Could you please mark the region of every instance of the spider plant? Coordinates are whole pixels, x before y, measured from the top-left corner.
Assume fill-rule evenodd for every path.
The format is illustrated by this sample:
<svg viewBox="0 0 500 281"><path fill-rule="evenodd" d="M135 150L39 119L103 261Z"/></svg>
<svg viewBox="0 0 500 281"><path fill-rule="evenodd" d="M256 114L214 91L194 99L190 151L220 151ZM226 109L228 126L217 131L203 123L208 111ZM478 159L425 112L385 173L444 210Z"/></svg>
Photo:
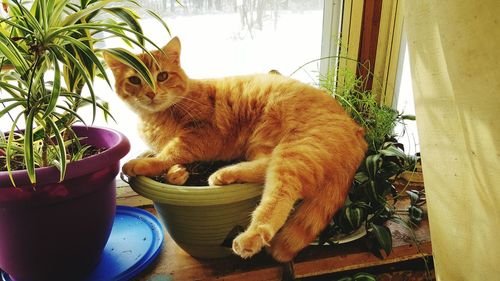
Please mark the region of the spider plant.
<svg viewBox="0 0 500 281"><path fill-rule="evenodd" d="M145 47L147 43L159 48L144 35L135 9L142 8L136 0L34 0L30 1L16 0L8 0L7 4L9 15L0 19L0 111L0 117L10 121L10 130L0 133L0 159L7 171L14 186L12 171L19 168L26 169L32 184L36 183L35 167L55 165L60 171L60 180L64 179L67 163L78 158L82 153L80 148L72 156L68 148L68 144L75 144L79 148L79 141L70 127L76 122L86 123L90 120L86 120L77 112L84 106L92 106L91 122L95 120L97 110L102 110L107 118L110 114L107 104L99 99L94 88L94 80L101 77L112 87L101 58L103 50L95 46L107 38L115 37L122 40L131 47L138 47L148 53ZM155 86L150 73L144 64L132 53L120 48L106 50L125 63L132 67L153 87ZM152 11L145 10L154 17L169 31L163 20ZM22 163L21 167L13 167L15 162Z"/></svg>

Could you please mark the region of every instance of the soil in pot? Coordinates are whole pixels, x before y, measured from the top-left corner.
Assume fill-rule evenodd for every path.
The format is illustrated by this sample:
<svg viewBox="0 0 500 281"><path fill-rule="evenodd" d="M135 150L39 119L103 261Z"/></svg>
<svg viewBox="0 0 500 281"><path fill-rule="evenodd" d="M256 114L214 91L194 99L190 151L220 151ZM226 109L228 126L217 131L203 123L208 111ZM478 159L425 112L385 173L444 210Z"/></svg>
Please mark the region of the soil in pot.
<svg viewBox="0 0 500 281"><path fill-rule="evenodd" d="M82 159L98 154L106 150L105 148L101 148L94 146L89 145L84 148L83 152ZM12 159L10 164L13 171L20 170L25 170L26 166L24 160L21 156L14 156ZM8 171L7 166L4 150L0 149L0 171ZM73 155L78 152L78 146L74 144L67 147L67 159L71 159ZM38 166L35 168L39 168Z"/></svg>
<svg viewBox="0 0 500 281"><path fill-rule="evenodd" d="M238 163L238 160L234 160L232 161L217 161L195 162L184 165L189 173L189 177L184 186L208 186L208 178L215 172L221 168ZM168 184L165 180L163 176L156 177L151 177L156 181L163 183L167 183Z"/></svg>

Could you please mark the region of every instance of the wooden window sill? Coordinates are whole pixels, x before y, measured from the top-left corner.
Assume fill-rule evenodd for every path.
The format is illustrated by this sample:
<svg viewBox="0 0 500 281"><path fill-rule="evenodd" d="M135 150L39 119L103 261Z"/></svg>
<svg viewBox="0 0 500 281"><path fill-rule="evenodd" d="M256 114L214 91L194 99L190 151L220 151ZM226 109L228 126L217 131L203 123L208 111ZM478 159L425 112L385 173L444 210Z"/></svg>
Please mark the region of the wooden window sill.
<svg viewBox="0 0 500 281"><path fill-rule="evenodd" d="M414 245L412 237L405 227L389 221L388 226L393 234L393 249L391 254L383 259L379 259L371 253L367 251L362 240L355 241L345 244L333 246L310 246L301 252L294 260L294 270L296 278L316 276L383 265L393 264L405 261L413 260L432 255L428 221L424 220L418 228L414 230L416 238L420 243L418 247ZM140 281L165 280L173 281L216 280L234 281L257 280L263 281L282 280L282 265L273 260L263 252L248 260L244 260L236 256L219 259L205 260L193 258L177 246L166 232L162 251L154 263L134 280ZM117 188L117 204L142 208L156 215L151 201L140 196L128 187ZM402 200L403 207L409 203Z"/></svg>

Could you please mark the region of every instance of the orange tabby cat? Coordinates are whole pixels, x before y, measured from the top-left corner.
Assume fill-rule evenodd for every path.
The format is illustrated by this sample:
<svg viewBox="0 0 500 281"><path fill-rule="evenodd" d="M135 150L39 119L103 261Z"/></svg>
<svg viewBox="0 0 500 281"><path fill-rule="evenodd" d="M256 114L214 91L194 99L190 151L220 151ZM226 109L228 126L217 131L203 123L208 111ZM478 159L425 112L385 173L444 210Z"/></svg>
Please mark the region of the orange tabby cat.
<svg viewBox="0 0 500 281"><path fill-rule="evenodd" d="M223 185L238 182L265 183L261 201L253 213L250 226L233 240L233 252L244 258L250 257L266 246L271 255L278 261L289 261L302 249L312 242L343 204L355 173L367 150L363 129L347 115L337 101L323 91L278 74L264 74L205 80L189 79L180 66L180 41L174 37L162 50L153 52L158 64L144 53L140 57L157 80L157 88L154 92L134 71L109 55L104 56L115 76L117 93L141 118L141 132L157 156L131 160L123 166L123 172L129 176L143 175L154 176L166 173L168 180L174 183L183 183L187 176L182 164L198 161L243 159L241 163L220 169L208 178L210 185ZM302 203L293 211L294 205L299 199Z"/></svg>

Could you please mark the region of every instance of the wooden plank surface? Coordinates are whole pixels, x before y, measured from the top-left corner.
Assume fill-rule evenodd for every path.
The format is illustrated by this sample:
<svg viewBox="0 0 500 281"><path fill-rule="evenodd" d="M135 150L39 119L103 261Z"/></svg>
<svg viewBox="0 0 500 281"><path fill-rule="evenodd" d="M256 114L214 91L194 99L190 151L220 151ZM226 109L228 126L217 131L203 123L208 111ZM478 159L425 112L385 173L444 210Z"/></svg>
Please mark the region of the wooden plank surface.
<svg viewBox="0 0 500 281"><path fill-rule="evenodd" d="M282 280L282 265L276 262L263 252L248 260L244 260L236 256L219 259L204 260L191 257L176 245L166 232L163 249L155 262L139 276L134 280L141 281L186 281L209 280L239 281L252 280L267 281ZM420 242L419 246L415 246L412 236L405 227L395 223L388 224L393 234L393 250L391 254L383 259L378 258L368 251L361 240L334 246L310 246L302 251L294 260L294 269L296 277L308 277L349 270L358 269L416 259L432 255L428 223L425 219L420 226L414 232L416 240ZM117 204L140 207L156 214L151 201L135 194L129 187L122 187L117 190ZM401 202L403 206L408 202Z"/></svg>

